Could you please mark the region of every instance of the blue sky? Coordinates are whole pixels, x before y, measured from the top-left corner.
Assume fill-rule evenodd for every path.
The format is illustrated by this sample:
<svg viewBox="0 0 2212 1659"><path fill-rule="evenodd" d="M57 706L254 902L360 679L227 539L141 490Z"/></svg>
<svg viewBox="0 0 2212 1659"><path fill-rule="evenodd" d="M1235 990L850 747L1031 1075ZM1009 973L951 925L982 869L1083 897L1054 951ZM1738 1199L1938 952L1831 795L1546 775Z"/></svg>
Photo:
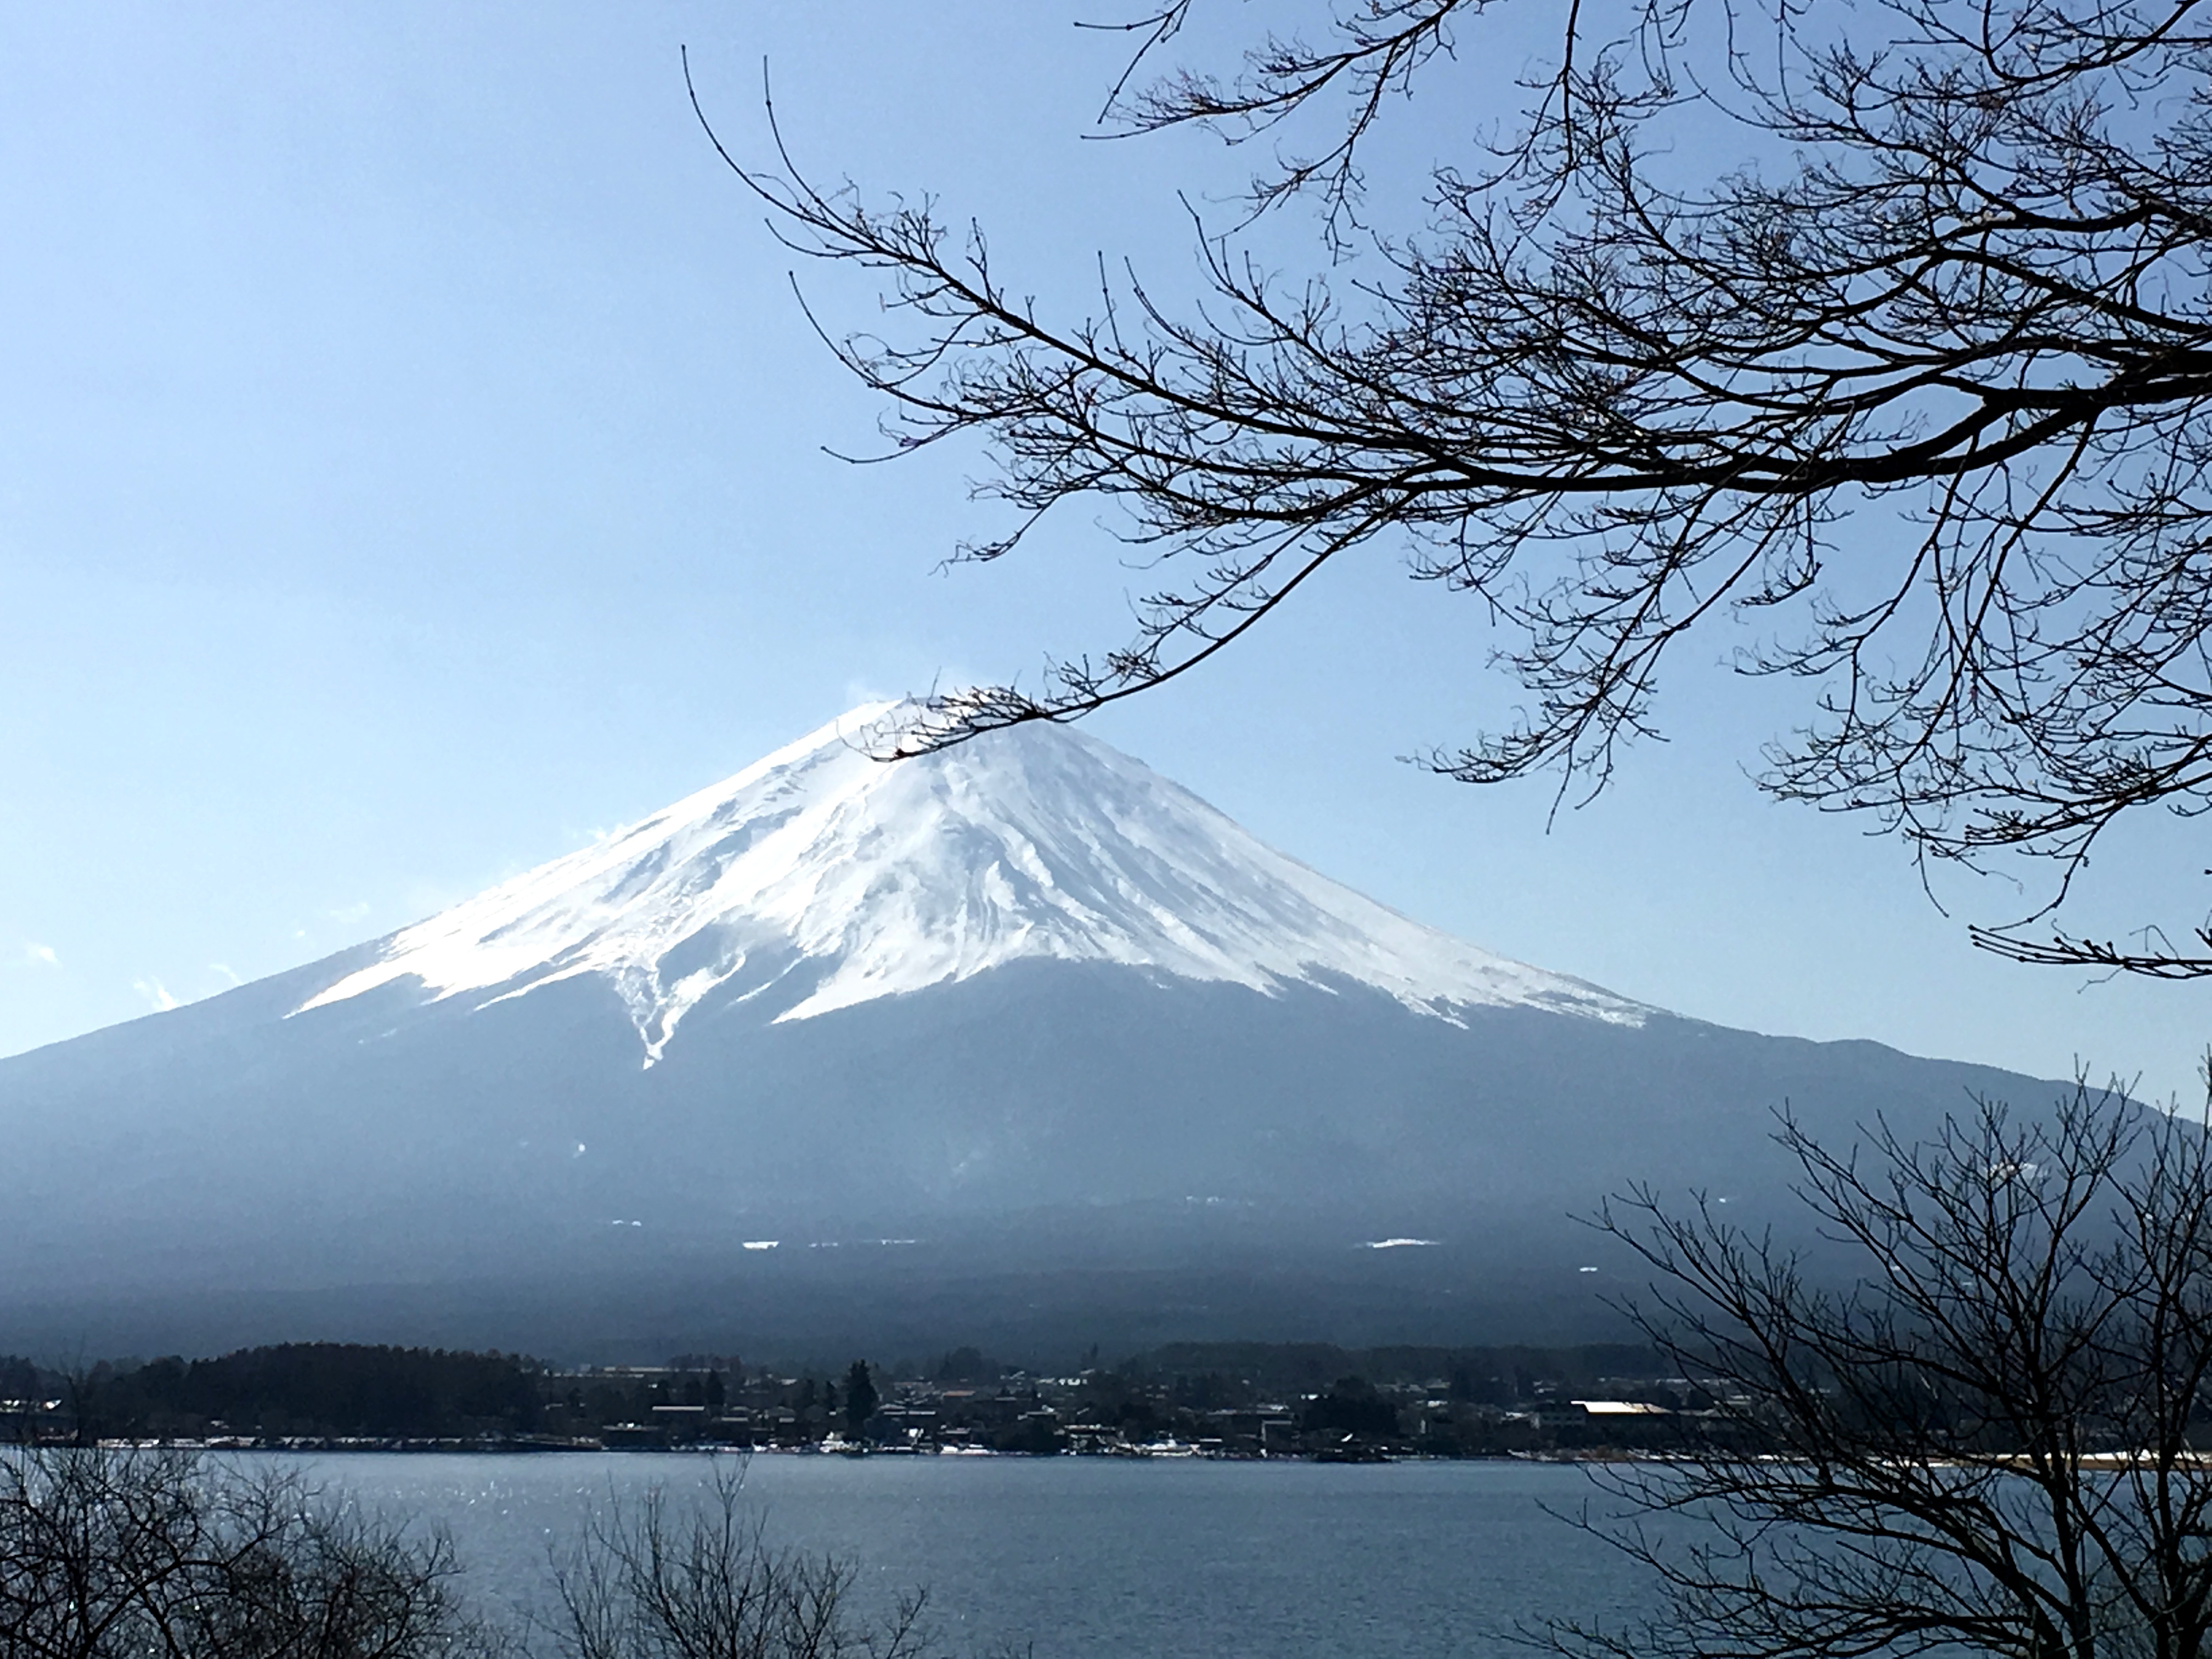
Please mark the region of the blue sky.
<svg viewBox="0 0 2212 1659"><path fill-rule="evenodd" d="M1051 302L1079 307L1095 254L1127 252L1170 294L1192 276L1178 189L1218 197L1244 169L1200 137L1099 144L1081 136L1116 59L1056 3L212 5L86 3L0 15L0 1053L30 1048L306 961L397 927L726 774L864 696L1033 672L1044 651L1115 644L1145 574L1080 514L994 569L940 570L942 555L987 522L965 497L974 453L856 470L823 451L866 447L876 414L804 328L781 250L692 123L677 54L688 43L708 104L741 153L762 155L761 63L802 158L878 189L928 190L988 224L1000 266ZM1614 792L1552 824L1542 784L1480 792L1429 779L1395 757L1461 738L1511 704L1474 608L1407 580L1387 550L1319 584L1304 607L1211 671L1091 724L1289 852L1409 913L1492 947L1696 1016L1764 1030L1879 1041L2056 1075L2082 1061L2189 1093L2212 1012L2206 988L2091 983L1973 953L1964 922L2008 920L2022 902L2000 882L1947 887L1948 916L1922 894L1904 851L1850 823L1768 803L1744 779L1759 743L1802 711L1718 671L1724 636L1680 665L1660 713L1674 741L1636 750ZM2203 909L2201 838L2160 823L2130 829L2089 873L2080 922L2109 931ZM871 295L823 272L799 273L833 319L866 327Z"/></svg>

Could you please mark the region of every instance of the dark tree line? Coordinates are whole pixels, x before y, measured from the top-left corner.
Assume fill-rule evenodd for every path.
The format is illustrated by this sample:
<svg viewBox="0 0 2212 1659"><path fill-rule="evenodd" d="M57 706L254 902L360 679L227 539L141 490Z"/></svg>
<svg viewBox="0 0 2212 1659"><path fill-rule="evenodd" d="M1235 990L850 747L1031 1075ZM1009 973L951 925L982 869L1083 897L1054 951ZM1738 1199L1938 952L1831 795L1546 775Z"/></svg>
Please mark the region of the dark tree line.
<svg viewBox="0 0 2212 1659"><path fill-rule="evenodd" d="M527 1433L537 1427L544 1401L541 1365L513 1355L319 1342L260 1347L209 1358L165 1358L132 1367L96 1366L82 1378L60 1379L88 1437L141 1437L228 1432L254 1435L435 1438Z"/></svg>
<svg viewBox="0 0 2212 1659"><path fill-rule="evenodd" d="M936 699L930 720L884 735L887 752L912 752L1023 720L1068 718L1176 678L1257 628L1328 563L1384 547L1409 550L1414 575L1466 597L1529 698L1519 723L1429 757L1443 775L1484 783L1555 769L1565 789L1604 783L1623 740L1650 732L1662 667L1685 640L1736 617L1743 671L1807 682L1802 728L1769 750L1762 782L1778 797L1871 816L1929 859L1974 866L2002 854L2051 860L2051 904L2104 831L2136 808L2211 805L2212 413L2212 34L2194 0L1887 0L1861 9L1639 0L1553 9L1551 62L1516 88L1468 80L1502 21L1475 0L1371 0L1279 19L1233 73L1165 64L1200 0L1166 0L1120 25L1140 45L1105 118L1121 133L1203 125L1260 155L1247 210L1318 210L1315 263L1287 272L1240 253L1236 221L1201 230L1206 301L1182 308L1109 273L1088 315L1048 315L992 259L985 236L919 195L875 198L804 171L732 164L793 248L876 273L889 309L867 334L825 334L846 368L886 398L895 451L979 439L1007 520L962 550L975 561L1007 556L1046 514L1103 502L1164 573L1127 645L1056 663L1039 689L984 688ZM2178 977L2212 973L2212 933L2171 917L2138 948L2018 927L1981 938L2010 956ZM1416 118L1437 159L1402 223L1366 173L1381 124Z"/></svg>

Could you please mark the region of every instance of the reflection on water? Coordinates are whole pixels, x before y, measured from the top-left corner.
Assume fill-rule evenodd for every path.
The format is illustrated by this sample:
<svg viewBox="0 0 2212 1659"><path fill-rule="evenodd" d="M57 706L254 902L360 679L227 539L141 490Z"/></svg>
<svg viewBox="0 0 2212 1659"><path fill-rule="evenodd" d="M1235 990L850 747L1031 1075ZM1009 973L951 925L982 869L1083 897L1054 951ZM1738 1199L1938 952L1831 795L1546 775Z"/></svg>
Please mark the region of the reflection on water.
<svg viewBox="0 0 2212 1659"><path fill-rule="evenodd" d="M870 1606L888 1604L900 1590L926 1586L941 1652L1033 1644L1037 1659L1106 1655L1166 1659L1327 1653L1340 1659L1504 1654L1512 1624L1550 1613L1620 1614L1641 1606L1644 1579L1617 1555L1544 1511L1577 1509L1590 1489L1572 1467L1488 1462L1341 1466L1072 1459L758 1456L745 1468L745 1494L766 1517L770 1541L853 1559ZM307 1460L318 1479L386 1513L413 1515L451 1530L477 1595L520 1609L544 1608L550 1558L574 1537L587 1505L659 1484L678 1499L705 1490L715 1460L685 1455L326 1455Z"/></svg>

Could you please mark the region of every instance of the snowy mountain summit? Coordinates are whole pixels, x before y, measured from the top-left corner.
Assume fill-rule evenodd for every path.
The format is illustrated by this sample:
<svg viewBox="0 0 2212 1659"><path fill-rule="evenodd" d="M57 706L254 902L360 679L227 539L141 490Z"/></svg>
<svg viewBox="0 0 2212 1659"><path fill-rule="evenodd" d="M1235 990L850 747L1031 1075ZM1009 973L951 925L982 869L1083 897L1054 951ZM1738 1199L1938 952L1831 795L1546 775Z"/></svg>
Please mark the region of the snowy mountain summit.
<svg viewBox="0 0 2212 1659"><path fill-rule="evenodd" d="M902 704L864 706L677 805L387 938L377 959L305 1001L301 1013L412 980L430 1000L469 996L486 1006L577 975L603 975L622 996L652 1066L689 1013L708 1003L771 998L785 1023L973 976L1023 958L1109 963L1190 981L1236 983L1272 995L1288 984L1370 986L1418 1012L1452 1021L1462 1007L1522 1006L1633 1026L1652 1012L1584 982L1504 959L1403 917L1261 843L1215 809L1113 748L1060 726L1022 726L902 762L874 759L875 738L902 717Z"/></svg>

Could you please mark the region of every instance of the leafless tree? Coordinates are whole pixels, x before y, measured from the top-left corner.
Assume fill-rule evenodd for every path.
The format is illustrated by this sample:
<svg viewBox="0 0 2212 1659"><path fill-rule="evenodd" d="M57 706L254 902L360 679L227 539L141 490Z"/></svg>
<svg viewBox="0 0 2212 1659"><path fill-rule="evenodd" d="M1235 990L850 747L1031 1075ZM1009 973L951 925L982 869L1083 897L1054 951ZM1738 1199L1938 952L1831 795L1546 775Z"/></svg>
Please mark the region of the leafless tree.
<svg viewBox="0 0 2212 1659"><path fill-rule="evenodd" d="M723 1468L701 1504L678 1514L662 1490L653 1490L633 1507L612 1494L588 1519L582 1542L556 1572L562 1618L556 1634L573 1659L916 1659L921 1650L920 1595L901 1599L879 1624L861 1620L851 1607L854 1570L838 1559L774 1548L765 1541L760 1519L741 1503L741 1474Z"/></svg>
<svg viewBox="0 0 2212 1659"><path fill-rule="evenodd" d="M1878 1133L1866 1159L1837 1157L1786 1125L1781 1137L1802 1168L1803 1194L1829 1239L1853 1250L1864 1272L1855 1290L1832 1291L1794 1255L1701 1211L1671 1215L1645 1193L1603 1218L1656 1274L1654 1297L1630 1311L1662 1352L1722 1404L1674 1460L1600 1473L1601 1498L1583 1518L1656 1571L1665 1611L1645 1622L1611 1628L1563 1621L1534 1634L1548 1648L1583 1659L1810 1659L1963 1651L2033 1659L2197 1659L2212 1625L2212 1142L2199 1127L2085 1089L2039 1121L2016 1121L1994 1105L1919 1145Z"/></svg>
<svg viewBox="0 0 2212 1659"><path fill-rule="evenodd" d="M454 1560L442 1536L410 1537L312 1491L297 1474L279 1470L252 1474L183 1452L24 1447L0 1452L0 1659L453 1659L499 1653L501 1643L463 1614L453 1593Z"/></svg>
<svg viewBox="0 0 2212 1659"><path fill-rule="evenodd" d="M1200 229L1209 297L1176 306L1109 265L1090 316L1048 316L993 265L985 236L921 199L816 184L798 166L734 167L794 248L877 272L890 307L884 335L824 333L848 368L889 399L895 450L979 436L1011 521L961 554L996 560L1055 507L1103 500L1169 574L1125 647L1056 664L1039 690L994 687L939 699L902 752L1026 720L1068 718L1172 679L1243 636L1330 562L1389 541L1409 546L1415 574L1471 597L1532 701L1520 724L1429 757L1449 776L1485 783L1556 769L1562 790L1603 785L1623 739L1647 732L1666 653L1728 614L1756 622L1739 666L1809 682L1803 729L1769 750L1764 785L1781 797L1875 816L1929 859L1974 865L2001 853L2051 860L2051 906L2101 834L2133 808L2212 805L2211 483L2212 35L2195 0L1885 0L1855 9L1716 0L1572 0L1558 12L1554 62L1521 83L1518 120L1485 133L1468 95L1425 101L1437 155L1414 221L1391 226L1364 162L1405 94L1496 26L1506 0L1345 0L1313 33L1266 40L1232 76L1155 71L1199 0L1121 21L1138 47L1105 117L1125 133L1200 125L1272 153L1251 182L1250 213L1318 204L1313 267L1282 276L1240 251L1239 227ZM2032 927L2033 919L1981 939L2018 957L2181 977L2212 973L2212 933L2177 926L2134 949Z"/></svg>
<svg viewBox="0 0 2212 1659"><path fill-rule="evenodd" d="M657 1489L633 1505L613 1494L590 1513L577 1546L555 1572L558 1618L514 1630L473 1615L459 1594L459 1569L448 1540L368 1518L339 1496L314 1489L289 1465L253 1471L179 1449L27 1447L0 1451L0 1659L518 1659L543 1647L581 1659L920 1659L921 1596L903 1597L873 1623L853 1609L854 1569L837 1559L773 1548L741 1500L738 1477L725 1471L697 1508L679 1507Z"/></svg>

